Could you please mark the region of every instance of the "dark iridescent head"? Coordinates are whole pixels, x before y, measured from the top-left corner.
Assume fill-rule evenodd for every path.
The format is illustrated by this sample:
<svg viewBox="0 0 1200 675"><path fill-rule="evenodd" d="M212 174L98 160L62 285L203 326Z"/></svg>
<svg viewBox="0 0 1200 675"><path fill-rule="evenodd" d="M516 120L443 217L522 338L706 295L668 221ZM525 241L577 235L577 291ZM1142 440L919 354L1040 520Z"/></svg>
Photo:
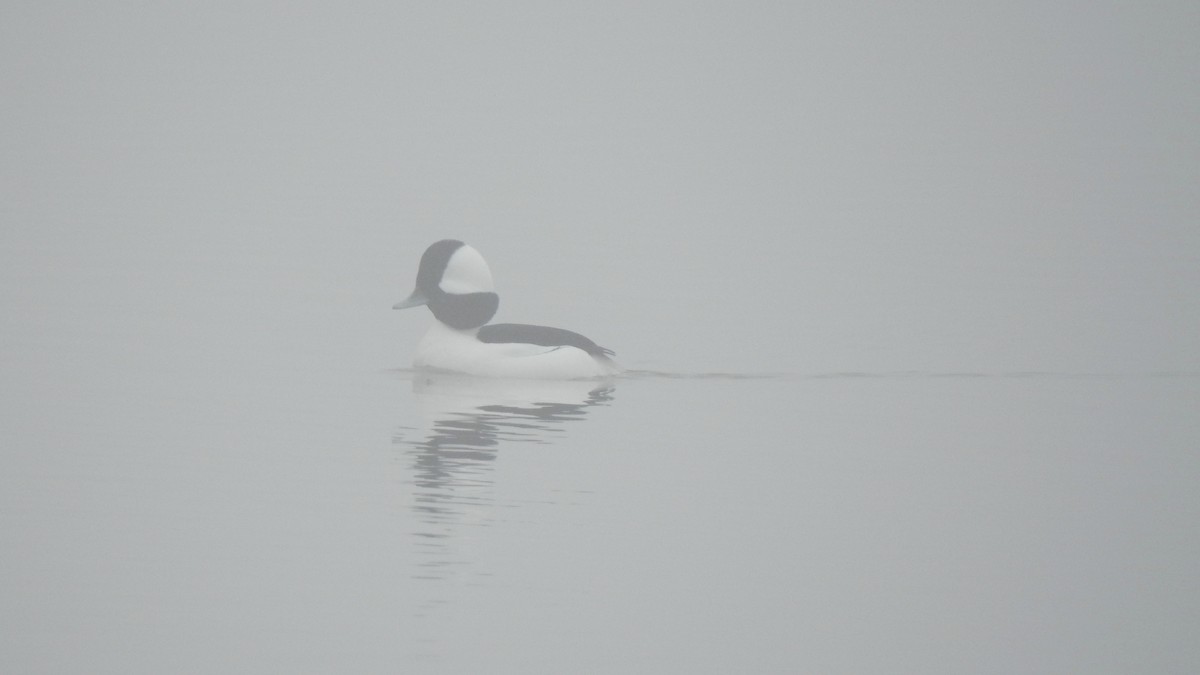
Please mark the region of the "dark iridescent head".
<svg viewBox="0 0 1200 675"><path fill-rule="evenodd" d="M415 288L409 298L395 305L393 309L399 309L427 305L439 321L456 329L471 329L485 325L496 313L499 299L494 290L491 274L486 262L478 251L460 241L447 239L436 242L427 248L421 258Z"/></svg>

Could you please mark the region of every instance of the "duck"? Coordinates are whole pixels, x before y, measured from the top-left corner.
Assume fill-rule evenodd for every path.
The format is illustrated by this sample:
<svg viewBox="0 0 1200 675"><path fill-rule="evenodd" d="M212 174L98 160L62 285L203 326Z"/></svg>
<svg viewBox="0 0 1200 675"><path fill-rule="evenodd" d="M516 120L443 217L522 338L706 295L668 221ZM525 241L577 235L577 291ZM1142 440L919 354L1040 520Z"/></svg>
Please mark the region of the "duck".
<svg viewBox="0 0 1200 675"><path fill-rule="evenodd" d="M483 377L558 380L606 378L620 373L621 369L613 359L614 352L573 331L548 326L508 323L489 324L500 306L489 265L478 250L459 240L443 239L430 245L421 256L414 290L406 299L393 305L393 310L425 306L433 313L434 323L418 344L413 359L413 369L457 373Z"/></svg>

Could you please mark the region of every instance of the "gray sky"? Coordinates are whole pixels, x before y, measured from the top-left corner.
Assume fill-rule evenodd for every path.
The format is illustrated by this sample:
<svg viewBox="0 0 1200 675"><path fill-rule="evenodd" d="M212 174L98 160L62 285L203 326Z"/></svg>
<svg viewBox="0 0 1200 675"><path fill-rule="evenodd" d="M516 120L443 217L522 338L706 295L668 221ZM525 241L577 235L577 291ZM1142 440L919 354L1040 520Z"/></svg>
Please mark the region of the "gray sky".
<svg viewBox="0 0 1200 675"><path fill-rule="evenodd" d="M393 314L389 306L409 292L420 251L439 237L465 238L489 259L503 300L497 320L559 325L587 333L633 367L685 370L827 371L934 370L1170 371L1200 369L1200 7L1193 2L951 4L645 3L517 3L160 4L8 3L0 12L1 327L53 352L52 337L76 329L141 339L198 357L224 344L324 363L332 352L362 364L405 365L428 316Z"/></svg>

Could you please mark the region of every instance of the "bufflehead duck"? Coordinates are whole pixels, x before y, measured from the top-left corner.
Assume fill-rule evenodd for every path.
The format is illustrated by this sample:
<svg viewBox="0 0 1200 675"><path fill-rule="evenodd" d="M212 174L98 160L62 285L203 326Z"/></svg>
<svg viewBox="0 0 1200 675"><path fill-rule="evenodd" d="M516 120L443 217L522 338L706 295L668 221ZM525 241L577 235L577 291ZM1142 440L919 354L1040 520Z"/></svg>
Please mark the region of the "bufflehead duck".
<svg viewBox="0 0 1200 675"><path fill-rule="evenodd" d="M523 324L486 324L496 313L499 301L487 263L478 251L460 241L447 239L428 246L421 258L415 288L409 298L392 306L398 310L427 304L436 319L433 326L420 342L414 360L414 367L455 372L481 376L541 379L570 379L602 377L615 374L621 370L610 358L614 353L580 334L563 329Z"/></svg>

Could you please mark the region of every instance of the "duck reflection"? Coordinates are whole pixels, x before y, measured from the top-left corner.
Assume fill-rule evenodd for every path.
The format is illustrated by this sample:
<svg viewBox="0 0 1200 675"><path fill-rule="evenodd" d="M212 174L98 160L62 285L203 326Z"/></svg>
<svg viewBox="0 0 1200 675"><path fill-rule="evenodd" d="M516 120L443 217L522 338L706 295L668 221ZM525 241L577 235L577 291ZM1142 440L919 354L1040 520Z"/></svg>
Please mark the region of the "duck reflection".
<svg viewBox="0 0 1200 675"><path fill-rule="evenodd" d="M415 576L420 578L443 579L454 573L455 568L469 567L474 556L462 548L470 544L471 537L459 536L464 528L489 526L495 516L496 501L492 473L500 448L509 443L552 444L565 435L568 424L585 420L593 407L609 405L613 400L615 385L610 381L533 381L490 379L448 374L414 373L412 386L420 426L400 427L394 442L404 446L412 463L413 507L419 528L413 533L424 554Z"/></svg>
<svg viewBox="0 0 1200 675"><path fill-rule="evenodd" d="M490 379L456 375L436 375L417 374L412 381L418 413L425 426L419 429L408 429L412 439L397 439L432 455L439 461L449 458L482 461L491 460L497 447L503 442L550 443L563 432L565 423L583 420L592 406L605 405L612 401L614 388L611 381L538 381Z"/></svg>

